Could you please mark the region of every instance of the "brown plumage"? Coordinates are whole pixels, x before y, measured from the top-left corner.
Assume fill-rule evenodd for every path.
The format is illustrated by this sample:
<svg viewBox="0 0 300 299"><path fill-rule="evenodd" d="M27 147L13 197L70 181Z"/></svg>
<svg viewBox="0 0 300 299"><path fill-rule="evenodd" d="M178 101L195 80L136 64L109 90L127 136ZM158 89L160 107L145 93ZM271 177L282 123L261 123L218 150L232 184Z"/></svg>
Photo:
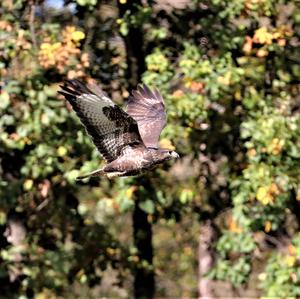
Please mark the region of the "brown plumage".
<svg viewBox="0 0 300 299"><path fill-rule="evenodd" d="M126 112L111 101L103 92L100 88L94 85L89 86L85 85L77 80L64 81L59 93L63 95L70 103L85 127L87 132L91 137L98 150L106 160L107 164L101 169L96 170L86 175L76 178L81 179L91 176L107 175L109 178L117 176L128 176L137 175L143 172L151 169L158 164L173 158L178 158L178 154L173 151L158 148L158 142L160 134L166 123L166 115L164 101L158 90L152 91L145 85L139 85L137 90L133 91L129 99Z"/></svg>

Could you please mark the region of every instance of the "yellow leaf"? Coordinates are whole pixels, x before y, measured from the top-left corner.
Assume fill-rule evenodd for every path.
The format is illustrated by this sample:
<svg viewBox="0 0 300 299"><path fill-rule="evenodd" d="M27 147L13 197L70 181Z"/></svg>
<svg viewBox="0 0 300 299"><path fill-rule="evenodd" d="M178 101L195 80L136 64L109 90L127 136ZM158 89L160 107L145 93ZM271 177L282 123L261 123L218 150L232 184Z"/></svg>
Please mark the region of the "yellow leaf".
<svg viewBox="0 0 300 299"><path fill-rule="evenodd" d="M50 290L46 288L43 288L43 290L35 295L34 298L35 299L57 299L56 295Z"/></svg>
<svg viewBox="0 0 300 299"><path fill-rule="evenodd" d="M7 219L6 213L2 210L0 210L0 224L3 225L6 223L6 219Z"/></svg>
<svg viewBox="0 0 300 299"><path fill-rule="evenodd" d="M234 94L235 99L238 101L240 101L242 98L241 90L237 90Z"/></svg>
<svg viewBox="0 0 300 299"><path fill-rule="evenodd" d="M3 102L8 102L9 100L9 96L8 92L4 91L1 93L1 100L5 101Z"/></svg>
<svg viewBox="0 0 300 299"><path fill-rule="evenodd" d="M272 227L272 225L270 221L266 221L265 224L265 225L264 229L266 233L270 232Z"/></svg>
<svg viewBox="0 0 300 299"><path fill-rule="evenodd" d="M193 81L191 77L186 77L182 80L185 82L185 87L189 88L191 85Z"/></svg>
<svg viewBox="0 0 300 299"><path fill-rule="evenodd" d="M258 189L256 194L256 198L261 201L266 195L267 197L268 191L268 187L259 187L259 189Z"/></svg>
<svg viewBox="0 0 300 299"><path fill-rule="evenodd" d="M74 30L77 29L73 26L67 26L64 30L64 32L68 33L72 33L76 31Z"/></svg>
<svg viewBox="0 0 300 299"><path fill-rule="evenodd" d="M230 78L231 80L231 72L227 72L224 76L219 76L217 79L218 83L225 85L230 85L231 81Z"/></svg>
<svg viewBox="0 0 300 299"><path fill-rule="evenodd" d="M60 48L62 44L59 42L55 43L52 45L52 50L54 50L54 51Z"/></svg>
<svg viewBox="0 0 300 299"><path fill-rule="evenodd" d="M128 198L132 198L133 193L137 190L137 187L136 186L132 186L126 190L126 195Z"/></svg>
<svg viewBox="0 0 300 299"><path fill-rule="evenodd" d="M271 193L270 192L270 187L268 186L263 186L258 189L256 195L257 200L261 202L262 204L267 205L273 202L273 197Z"/></svg>
<svg viewBox="0 0 300 299"><path fill-rule="evenodd" d="M110 255L114 255L116 251L114 248L110 248L110 247L106 249L106 252Z"/></svg>
<svg viewBox="0 0 300 299"><path fill-rule="evenodd" d="M165 138L164 138L162 139L161 139L159 143L160 147L168 150L175 150L175 147L169 139Z"/></svg>
<svg viewBox="0 0 300 299"><path fill-rule="evenodd" d="M268 194L260 201L265 205L267 205L273 202L273 198L272 195Z"/></svg>
<svg viewBox="0 0 300 299"><path fill-rule="evenodd" d="M46 124L45 125L49 124L49 118L47 114L45 113L44 112L41 116L41 120L42 124Z"/></svg>
<svg viewBox="0 0 300 299"><path fill-rule="evenodd" d="M282 150L285 143L285 140L277 138L273 138L269 146L268 147L268 152L272 153L273 155L277 155L281 153Z"/></svg>
<svg viewBox="0 0 300 299"><path fill-rule="evenodd" d="M47 50L47 49L51 48L51 44L49 43L42 43L40 47L42 50Z"/></svg>
<svg viewBox="0 0 300 299"><path fill-rule="evenodd" d="M258 29L257 29L254 34L253 40L255 43L264 44L270 44L272 43L273 35L270 33L268 31L266 27L262 27Z"/></svg>
<svg viewBox="0 0 300 299"><path fill-rule="evenodd" d="M57 150L57 152L58 156L62 157L66 155L67 153L67 149L63 146L59 146Z"/></svg>
<svg viewBox="0 0 300 299"><path fill-rule="evenodd" d="M23 186L24 190L29 191L33 186L33 180L32 179L28 179L24 182Z"/></svg>
<svg viewBox="0 0 300 299"><path fill-rule="evenodd" d="M258 279L261 281L263 281L267 278L267 274L264 272L263 272L258 275ZM263 297L259 298L262 299L262 298Z"/></svg>
<svg viewBox="0 0 300 299"><path fill-rule="evenodd" d="M257 57L264 57L268 55L270 53L268 51L262 48L258 50L256 54Z"/></svg>
<svg viewBox="0 0 300 299"><path fill-rule="evenodd" d="M286 264L290 267L294 266L294 265L296 261L296 257L294 256L290 256L290 255L286 257L284 261L285 263Z"/></svg>
<svg viewBox="0 0 300 299"><path fill-rule="evenodd" d="M41 293L37 293L35 296L35 299L47 299L46 295L42 292L39 292Z"/></svg>
<svg viewBox="0 0 300 299"><path fill-rule="evenodd" d="M72 36L71 34L73 40L75 41L79 41L85 38L85 34L83 32L79 31L72 32Z"/></svg>

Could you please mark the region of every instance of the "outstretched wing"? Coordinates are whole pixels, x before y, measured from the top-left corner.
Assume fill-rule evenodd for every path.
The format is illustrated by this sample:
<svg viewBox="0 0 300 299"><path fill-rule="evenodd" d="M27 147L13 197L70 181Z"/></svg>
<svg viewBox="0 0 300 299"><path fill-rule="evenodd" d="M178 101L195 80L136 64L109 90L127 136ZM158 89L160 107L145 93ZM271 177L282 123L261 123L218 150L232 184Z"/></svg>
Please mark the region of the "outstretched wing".
<svg viewBox="0 0 300 299"><path fill-rule="evenodd" d="M99 151L108 162L115 160L120 155L123 148L128 145L137 146L137 145L144 146L138 129L137 122L129 115L111 101L102 91L98 86L87 86L77 80L71 80L69 81L65 81L63 85L60 86L62 90L58 91L61 94L68 100L76 112Z"/></svg>
<svg viewBox="0 0 300 299"><path fill-rule="evenodd" d="M161 95L157 89L153 91L149 89L146 85L139 85L136 90L132 91L132 96L130 96L127 105L127 113L133 117L137 121L140 134L144 143L148 147L157 147L157 145L161 131L165 127L166 123L166 113L165 108L164 101Z"/></svg>

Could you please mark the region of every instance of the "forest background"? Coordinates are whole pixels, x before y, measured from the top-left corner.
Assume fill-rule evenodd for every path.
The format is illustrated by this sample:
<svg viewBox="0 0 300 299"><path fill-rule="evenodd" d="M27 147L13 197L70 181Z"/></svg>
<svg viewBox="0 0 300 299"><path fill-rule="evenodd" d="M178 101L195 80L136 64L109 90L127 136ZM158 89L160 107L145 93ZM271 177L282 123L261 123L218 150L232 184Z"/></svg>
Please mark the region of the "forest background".
<svg viewBox="0 0 300 299"><path fill-rule="evenodd" d="M0 175L0 298L132 298L175 297L188 298L200 296L211 298L218 296L300 298L300 117L300 45L299 36L300 13L299 0L218 0L206 1L166 0L108 1L86 0L45 1L40 0L2 0L0 6ZM125 104L131 90L140 82L159 89L164 96L168 113L168 124L163 132L160 145L177 151L182 158L141 177L110 180L103 178L78 183L74 180L77 175L97 168L102 161L69 105L57 92L59 84L65 79L76 78L89 83L96 81L119 105Z"/></svg>

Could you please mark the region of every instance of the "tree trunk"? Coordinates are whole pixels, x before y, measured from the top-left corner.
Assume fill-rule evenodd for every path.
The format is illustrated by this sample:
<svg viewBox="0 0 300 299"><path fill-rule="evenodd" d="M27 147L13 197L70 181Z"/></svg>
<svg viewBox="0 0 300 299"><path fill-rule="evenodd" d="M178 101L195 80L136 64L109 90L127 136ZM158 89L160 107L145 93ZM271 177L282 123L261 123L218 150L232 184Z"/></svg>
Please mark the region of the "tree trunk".
<svg viewBox="0 0 300 299"><path fill-rule="evenodd" d="M198 255L199 267L198 290L199 294L199 298L204 299L210 299L214 298L213 292L212 281L211 279L205 277L205 274L212 268L214 261L213 252L211 246L215 237L215 232L211 220L205 220L201 226L200 230L199 247Z"/></svg>
<svg viewBox="0 0 300 299"><path fill-rule="evenodd" d="M153 263L152 231L151 223L148 222L147 218L147 214L142 210L140 208L137 201L134 210L133 215L134 237L134 244L138 251L138 256L139 260L135 269L134 286L134 294L135 298L154 298L155 284L154 278Z"/></svg>
<svg viewBox="0 0 300 299"><path fill-rule="evenodd" d="M155 193L147 179L142 177L137 179L137 185L141 185L145 187L146 192L137 192L136 197L133 215L134 244L138 251L137 255L139 259L134 270L134 294L135 298L154 298L155 289L155 285L153 265L152 227L151 223L149 223L147 215L144 211L140 209L139 204L146 197L151 199ZM124 38L126 49L127 59L127 72L128 86L130 90L137 87L135 86L141 81L141 77L145 70L144 37L140 27L130 26L128 33ZM132 14L136 13L138 5L141 1L128 1L124 4L119 4L120 18L124 15L127 10Z"/></svg>

